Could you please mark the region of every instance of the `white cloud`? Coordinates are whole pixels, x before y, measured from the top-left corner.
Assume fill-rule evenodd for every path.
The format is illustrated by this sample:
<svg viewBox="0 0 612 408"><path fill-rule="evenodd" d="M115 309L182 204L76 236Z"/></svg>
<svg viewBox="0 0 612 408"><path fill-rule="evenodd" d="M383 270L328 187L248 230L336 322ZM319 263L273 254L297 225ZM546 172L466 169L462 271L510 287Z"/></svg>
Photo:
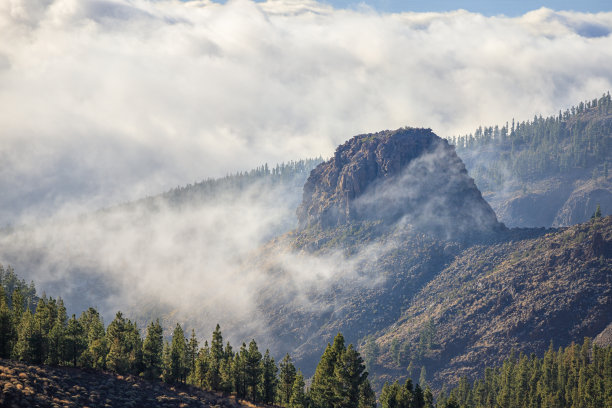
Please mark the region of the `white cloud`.
<svg viewBox="0 0 612 408"><path fill-rule="evenodd" d="M294 158L331 154L335 146L354 134L408 125L429 127L442 136L467 132L483 123L501 123L513 117L530 119L534 113L548 114L582 99L596 97L611 87L612 37L612 13L584 14L541 9L517 18L487 17L467 12L380 14L370 9L336 10L316 2L276 0L265 3L237 0L221 5L205 1L85 0L13 0L0 4L0 138L2 223L13 222L25 212L52 212L67 203L85 204L88 208L143 195L210 176Z"/></svg>

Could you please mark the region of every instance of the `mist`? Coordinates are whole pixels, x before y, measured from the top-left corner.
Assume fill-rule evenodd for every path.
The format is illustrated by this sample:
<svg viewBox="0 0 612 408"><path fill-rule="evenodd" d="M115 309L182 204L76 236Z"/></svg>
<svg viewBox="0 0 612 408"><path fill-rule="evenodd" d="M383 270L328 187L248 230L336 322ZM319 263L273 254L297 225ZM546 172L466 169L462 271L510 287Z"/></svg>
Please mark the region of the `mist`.
<svg viewBox="0 0 612 408"><path fill-rule="evenodd" d="M164 316L170 322L198 322L198 336L207 336L217 322L234 329L234 338L265 331L265 319L257 313L257 290L271 285L269 271L254 260L263 244L297 226L295 210L301 198L300 185L263 186L256 183L236 196L180 207L161 202L153 209L141 204L118 206L180 185L291 159L332 155L336 146L355 134L408 126L432 128L440 137L466 133L484 123L502 123L510 117L523 118L551 114L580 100L597 97L612 85L612 13L590 14L539 9L519 17L488 17L460 10L443 13L379 13L365 6L342 11L314 1L229 1L223 5L206 1L88 0L14 0L0 3L0 191L0 226L7 226L0 236L0 263L13 265L18 273L52 296L62 296L74 314L91 305L99 308L108 323L118 309L142 317ZM313 255L280 251L272 261L286 272L275 290L303 307L340 309L344 293L381 284L381 278L361 274L361 262L374 261L390 248L376 245L362 248L349 263L342 252ZM311 299L344 284L327 304L313 305Z"/></svg>
<svg viewBox="0 0 612 408"><path fill-rule="evenodd" d="M328 156L338 144L355 134L407 126L429 127L442 136L468 133L482 123L502 123L510 117L523 118L551 114L580 100L592 98L611 88L612 13L587 14L540 9L518 17L488 17L460 10L444 13L379 13L366 7L340 11L313 1L269 1L264 3L236 0L223 5L205 1L39 0L13 0L0 4L0 78L1 170L0 225L16 224L60 213L82 212L160 192L179 185L292 158Z"/></svg>

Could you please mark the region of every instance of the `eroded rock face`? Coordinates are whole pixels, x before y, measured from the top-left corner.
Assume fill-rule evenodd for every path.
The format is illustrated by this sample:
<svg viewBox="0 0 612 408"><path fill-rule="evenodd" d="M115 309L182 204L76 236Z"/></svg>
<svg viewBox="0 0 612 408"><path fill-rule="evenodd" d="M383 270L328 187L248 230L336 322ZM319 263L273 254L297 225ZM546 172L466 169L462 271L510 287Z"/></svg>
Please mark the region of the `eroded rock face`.
<svg viewBox="0 0 612 408"><path fill-rule="evenodd" d="M468 175L463 164L447 141L437 136L429 129L404 128L396 130L356 136L337 148L333 158L321 164L312 171L304 187L303 200L297 211L300 228L315 226L329 228L353 221L369 220L390 223L401 221L417 228L430 231L448 238L476 232L487 232L502 228L493 211Z"/></svg>

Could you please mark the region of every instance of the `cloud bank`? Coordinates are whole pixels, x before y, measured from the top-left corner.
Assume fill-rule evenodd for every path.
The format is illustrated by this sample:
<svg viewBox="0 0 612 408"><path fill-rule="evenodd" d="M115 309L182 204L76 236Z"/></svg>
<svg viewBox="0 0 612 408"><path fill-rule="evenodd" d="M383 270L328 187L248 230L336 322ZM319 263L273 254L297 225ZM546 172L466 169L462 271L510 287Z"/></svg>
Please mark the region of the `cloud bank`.
<svg viewBox="0 0 612 408"><path fill-rule="evenodd" d="M531 118L534 113L548 114L583 99L595 97L612 87L612 13L584 14L540 9L516 18L488 17L467 12L380 14L366 7L341 11L313 1L271 0L265 3L237 0L222 5L204 1L86 0L11 0L0 3L0 191L0 225L21 222L29 216L90 209L142 196L212 176L296 158L330 155L336 145L355 134L408 125L430 127L442 137L470 131L482 123L501 123L511 118Z"/></svg>

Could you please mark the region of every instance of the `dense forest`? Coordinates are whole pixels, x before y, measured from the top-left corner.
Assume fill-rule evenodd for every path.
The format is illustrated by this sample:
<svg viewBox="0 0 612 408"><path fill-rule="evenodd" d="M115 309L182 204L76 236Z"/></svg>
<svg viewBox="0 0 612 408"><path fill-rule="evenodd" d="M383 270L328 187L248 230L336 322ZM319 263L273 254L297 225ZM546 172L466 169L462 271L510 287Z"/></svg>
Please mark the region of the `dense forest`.
<svg viewBox="0 0 612 408"><path fill-rule="evenodd" d="M467 378L463 378L457 387L453 388L447 395L441 395L437 406L445 408L458 408L462 407L477 408L484 407L523 408L582 407L587 408L612 407L612 347L608 346L603 348L595 345L587 338L582 345L576 344L555 351L552 344L542 358L523 354L510 356L501 367L486 369L483 378L470 383Z"/></svg>
<svg viewBox="0 0 612 408"><path fill-rule="evenodd" d="M458 153L465 163L470 173L482 191L496 191L502 188L507 181L516 179L520 182L530 181L551 175L567 173L578 170L589 170L594 177L607 176L612 154L612 101L609 92L598 98L584 102L546 118L537 115L531 120L507 123L502 125L479 127L473 134L451 137L450 141L455 145Z"/></svg>
<svg viewBox="0 0 612 408"><path fill-rule="evenodd" d="M28 285L17 277L13 269L0 266L0 358L10 358L34 364L61 365L111 371L119 374L140 376L152 381L161 380L170 384L187 384L214 391L220 391L253 401L296 408L305 407L346 407L363 408L376 406L375 396L368 380L363 360L352 345L345 346L343 336L339 333L323 354L310 388L306 393L304 376L294 366L288 354L277 364L268 351L261 353L255 340L243 344L236 352L228 341L225 345L219 325L214 330L210 344L206 341L201 348L193 329L188 337L179 323L175 326L169 341L164 341L164 332L158 320L149 324L144 339L136 324L119 312L106 329L98 311L91 307L78 317L73 315L68 319L63 301L45 296L37 297L34 284Z"/></svg>

